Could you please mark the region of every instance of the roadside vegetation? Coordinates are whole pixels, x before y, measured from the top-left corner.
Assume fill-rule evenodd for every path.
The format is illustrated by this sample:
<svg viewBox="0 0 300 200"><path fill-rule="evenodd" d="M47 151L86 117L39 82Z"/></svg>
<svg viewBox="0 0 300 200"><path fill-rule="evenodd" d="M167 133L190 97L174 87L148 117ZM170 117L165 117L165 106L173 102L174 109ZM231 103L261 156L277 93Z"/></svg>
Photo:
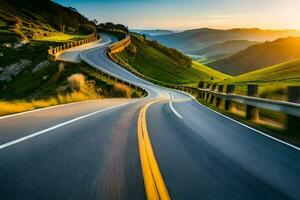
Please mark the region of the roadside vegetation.
<svg viewBox="0 0 300 200"><path fill-rule="evenodd" d="M118 59L120 59L125 62L144 75L163 82L178 84L184 84L192 86L196 86L200 80L221 80L230 77L226 75L209 68L201 64L194 62L187 56L174 49L168 48L154 41L146 40L143 36L136 34L131 34L132 44L129 46L122 52L113 55Z"/></svg>
<svg viewBox="0 0 300 200"><path fill-rule="evenodd" d="M259 93L260 97L265 98L271 99L282 100L287 101L287 86L300 86L300 59L289 62L287 62L275 65L258 70L223 80L218 82L220 84L232 84L236 85L235 93L240 94L246 94L246 90L247 84L255 84L259 86Z"/></svg>
<svg viewBox="0 0 300 200"><path fill-rule="evenodd" d="M35 76L30 80L29 80L21 75L16 77L6 88L10 88L3 91L3 87L1 88L0 107L0 115L4 115L19 112L40 108L56 105L87 100L107 98L138 98L143 95L139 92L134 90L129 87L122 84L115 84L115 82L104 77L98 71L83 64L74 64L60 65L58 66L53 63L42 70L39 75ZM43 74L47 74L48 78L43 80ZM23 87L24 84L27 87Z"/></svg>

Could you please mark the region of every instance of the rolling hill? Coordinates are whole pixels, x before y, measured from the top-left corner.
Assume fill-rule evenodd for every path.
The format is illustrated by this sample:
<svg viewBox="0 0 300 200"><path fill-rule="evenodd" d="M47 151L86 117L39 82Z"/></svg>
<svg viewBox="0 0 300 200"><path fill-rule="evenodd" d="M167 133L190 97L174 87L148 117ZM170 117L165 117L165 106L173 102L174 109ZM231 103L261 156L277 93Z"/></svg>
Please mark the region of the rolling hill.
<svg viewBox="0 0 300 200"><path fill-rule="evenodd" d="M260 43L258 42L251 41L245 40L231 40L223 42L213 44L207 47L196 51L192 51L191 54L194 55L200 55L207 58L209 60L214 61L214 59L219 59L223 58L228 57L233 54L248 47Z"/></svg>
<svg viewBox="0 0 300 200"><path fill-rule="evenodd" d="M165 45L169 47L175 48L183 52L188 54L192 54L193 52L198 51L209 46L214 44L231 40L238 40L261 41L267 41L265 40L271 41L279 38L291 36L300 36L300 31L290 30L272 30L250 29L237 29L223 30L204 28L199 29L194 29L168 35L156 36L150 38L156 40Z"/></svg>
<svg viewBox="0 0 300 200"><path fill-rule="evenodd" d="M235 54L227 58L216 61L208 64L209 66L216 70L220 71L227 74L234 75L238 75L260 69L269 66L284 62L291 61L300 58L300 37L291 37L285 38L278 39L272 42L267 42L260 44L255 45L250 47Z"/></svg>
<svg viewBox="0 0 300 200"><path fill-rule="evenodd" d="M226 80L226 82L245 83L245 84L254 83L265 84L269 84L294 85L300 85L300 59L299 59L292 61L279 64L271 66L258 70L237 76Z"/></svg>
<svg viewBox="0 0 300 200"><path fill-rule="evenodd" d="M216 71L196 62L191 62L190 58L182 54L174 49L170 49L163 46L155 42L144 39L142 36L136 34L132 34L132 44L124 51L115 55L120 59L129 64L142 74L160 81L168 82L169 83L195 85L201 80L221 80L225 78L229 78L229 76Z"/></svg>
<svg viewBox="0 0 300 200"><path fill-rule="evenodd" d="M57 32L64 30L72 32L78 31L81 24L91 23L87 18L82 15L73 8L64 7L50 0L25 0L27 1L19 0L0 0L0 33L9 33L14 34L19 37L23 39L35 39L47 36L52 35Z"/></svg>

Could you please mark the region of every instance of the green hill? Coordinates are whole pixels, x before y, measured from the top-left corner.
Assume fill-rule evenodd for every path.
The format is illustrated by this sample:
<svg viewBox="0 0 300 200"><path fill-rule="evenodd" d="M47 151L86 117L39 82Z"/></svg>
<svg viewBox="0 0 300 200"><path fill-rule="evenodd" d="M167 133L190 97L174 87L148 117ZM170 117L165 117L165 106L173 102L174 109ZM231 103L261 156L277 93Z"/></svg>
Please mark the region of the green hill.
<svg viewBox="0 0 300 200"><path fill-rule="evenodd" d="M192 62L190 58L182 54L174 49L170 49L159 44L155 42L151 41L145 39L139 35L135 34L131 34L132 38L132 44L128 47L122 52L115 55L116 56L129 64L142 74L160 81L171 83L182 84L196 85L200 80L211 80L209 79L219 80L230 77L226 75L211 69L201 64L194 62Z"/></svg>
<svg viewBox="0 0 300 200"><path fill-rule="evenodd" d="M227 82L246 83L272 84L291 85L300 85L300 59L297 60L283 63L275 65L258 70L238 76L227 80Z"/></svg>
<svg viewBox="0 0 300 200"><path fill-rule="evenodd" d="M278 39L272 42L267 42L260 44L252 46L233 55L227 58L216 61L208 64L209 66L216 70L220 71L227 74L234 75L238 75L260 69L269 66L280 63L294 60L300 57L300 37L291 37L287 38Z"/></svg>
<svg viewBox="0 0 300 200"><path fill-rule="evenodd" d="M64 7L52 1L48 0L12 0L0 0L0 33L12 33L23 39L35 39L51 35L55 33L63 30L71 32L75 32L79 30L81 24L91 23L88 19L79 13L73 8Z"/></svg>

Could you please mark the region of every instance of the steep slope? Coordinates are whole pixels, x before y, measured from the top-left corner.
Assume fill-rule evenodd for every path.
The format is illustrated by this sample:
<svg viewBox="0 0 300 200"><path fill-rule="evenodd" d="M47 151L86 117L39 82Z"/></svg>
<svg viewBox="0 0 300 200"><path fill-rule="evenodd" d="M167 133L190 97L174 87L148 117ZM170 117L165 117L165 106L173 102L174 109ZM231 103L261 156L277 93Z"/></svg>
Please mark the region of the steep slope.
<svg viewBox="0 0 300 200"><path fill-rule="evenodd" d="M209 79L219 80L230 77L223 74L198 63L192 62L187 57L173 49L169 49L158 44L154 42L149 41L138 35L132 34L132 43L126 50L122 52L117 54L116 56L132 66L138 71L149 77L162 81L170 83L195 85L201 80L211 80Z"/></svg>
<svg viewBox="0 0 300 200"><path fill-rule="evenodd" d="M300 31L288 30L271 30L249 29L237 29L223 30L203 28L201 29L195 29L173 34L154 37L151 38L158 41L163 44L189 54L209 46L213 44L230 40L242 40L257 41L274 40L278 38L292 36L300 36Z"/></svg>
<svg viewBox="0 0 300 200"><path fill-rule="evenodd" d="M227 74L234 75L238 75L260 69L269 66L284 62L291 61L295 59L300 58L300 37L291 37L287 38L278 39L272 42L267 42L260 44L252 46L233 55L228 58L222 59L215 62L209 63L209 66L216 70L220 71Z"/></svg>
<svg viewBox="0 0 300 200"><path fill-rule="evenodd" d="M75 31L79 30L79 25L82 24L88 23L89 20L72 8L67 8L53 2L49 0L13 0L15 1L7 0L0 0L0 28L1 32L7 32L14 33L23 39L35 39L46 36L50 35L58 31L66 30L71 31Z"/></svg>

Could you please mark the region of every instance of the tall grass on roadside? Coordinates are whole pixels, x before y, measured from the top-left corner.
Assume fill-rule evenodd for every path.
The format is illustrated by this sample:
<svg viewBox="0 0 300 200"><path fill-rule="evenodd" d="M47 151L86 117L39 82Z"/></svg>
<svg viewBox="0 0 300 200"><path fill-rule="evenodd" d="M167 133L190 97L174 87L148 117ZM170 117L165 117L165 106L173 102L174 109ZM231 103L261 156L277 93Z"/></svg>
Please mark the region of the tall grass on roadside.
<svg viewBox="0 0 300 200"><path fill-rule="evenodd" d="M75 74L74 74L67 78L67 79L70 84L71 89L74 91L79 91L83 90L83 89L85 85L85 76L83 74L77 73Z"/></svg>
<svg viewBox="0 0 300 200"><path fill-rule="evenodd" d="M96 84L94 80L87 81L85 76L79 73L75 73L67 78L67 85L60 86L57 90L57 96L46 99L27 101L0 101L0 116L5 115L21 112L52 106L56 105L69 103L101 98L101 96L98 91L100 91L96 88ZM141 94L127 86L120 83L115 83L110 92L110 97L125 98L136 98L141 97ZM61 68L63 71L63 65Z"/></svg>
<svg viewBox="0 0 300 200"><path fill-rule="evenodd" d="M115 97L120 97L131 98L131 88L128 87L128 86L118 83L114 84L114 85L112 89L112 95Z"/></svg>

